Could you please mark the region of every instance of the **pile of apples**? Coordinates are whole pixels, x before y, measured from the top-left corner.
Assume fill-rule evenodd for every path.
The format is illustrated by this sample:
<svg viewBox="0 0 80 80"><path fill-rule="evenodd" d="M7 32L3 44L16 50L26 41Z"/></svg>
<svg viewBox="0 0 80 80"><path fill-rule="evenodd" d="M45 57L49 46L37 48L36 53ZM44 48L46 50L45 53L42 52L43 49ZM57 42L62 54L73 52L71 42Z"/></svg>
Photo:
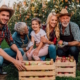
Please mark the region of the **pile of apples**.
<svg viewBox="0 0 80 80"><path fill-rule="evenodd" d="M56 61L57 62L74 62L74 57L72 56L64 57L66 56L60 57L57 56Z"/></svg>
<svg viewBox="0 0 80 80"><path fill-rule="evenodd" d="M51 62L40 62L42 63L38 62L40 63L36 62L38 63L34 62L31 62L27 61L25 65L51 65Z"/></svg>

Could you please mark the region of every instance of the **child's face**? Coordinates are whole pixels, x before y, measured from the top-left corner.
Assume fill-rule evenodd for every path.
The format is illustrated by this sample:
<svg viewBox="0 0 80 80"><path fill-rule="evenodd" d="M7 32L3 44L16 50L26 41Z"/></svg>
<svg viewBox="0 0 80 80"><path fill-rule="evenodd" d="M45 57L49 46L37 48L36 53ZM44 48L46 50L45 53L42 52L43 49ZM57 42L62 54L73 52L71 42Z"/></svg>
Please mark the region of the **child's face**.
<svg viewBox="0 0 80 80"><path fill-rule="evenodd" d="M40 28L40 24L36 21L34 21L36 20L32 21L32 29L35 31L39 29Z"/></svg>

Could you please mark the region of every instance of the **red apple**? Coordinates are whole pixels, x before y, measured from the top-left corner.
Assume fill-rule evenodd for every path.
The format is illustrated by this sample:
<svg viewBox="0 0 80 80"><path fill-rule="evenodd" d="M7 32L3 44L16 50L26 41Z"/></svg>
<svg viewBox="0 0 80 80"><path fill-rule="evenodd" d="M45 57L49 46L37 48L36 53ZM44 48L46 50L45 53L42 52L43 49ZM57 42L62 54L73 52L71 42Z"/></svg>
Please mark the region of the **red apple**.
<svg viewBox="0 0 80 80"><path fill-rule="evenodd" d="M61 58L57 57L59 58L56 58L56 62L61 62Z"/></svg>
<svg viewBox="0 0 80 80"><path fill-rule="evenodd" d="M58 74L62 74L62 72L58 72Z"/></svg>
<svg viewBox="0 0 80 80"><path fill-rule="evenodd" d="M68 72L64 72L64 74L70 74Z"/></svg>
<svg viewBox="0 0 80 80"><path fill-rule="evenodd" d="M61 40L59 40L58 44L61 45L63 44L63 41Z"/></svg>
<svg viewBox="0 0 80 80"><path fill-rule="evenodd" d="M26 62L26 65L30 65L30 62Z"/></svg>
<svg viewBox="0 0 80 80"><path fill-rule="evenodd" d="M65 56L61 58L61 62L66 62L66 57Z"/></svg>

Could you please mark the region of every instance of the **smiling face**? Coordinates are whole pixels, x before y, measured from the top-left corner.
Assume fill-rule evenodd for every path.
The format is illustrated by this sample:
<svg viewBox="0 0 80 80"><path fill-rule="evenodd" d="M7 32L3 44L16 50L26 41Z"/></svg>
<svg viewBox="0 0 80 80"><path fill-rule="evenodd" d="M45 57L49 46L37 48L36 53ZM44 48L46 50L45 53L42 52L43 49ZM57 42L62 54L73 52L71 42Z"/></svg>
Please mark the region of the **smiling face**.
<svg viewBox="0 0 80 80"><path fill-rule="evenodd" d="M10 13L7 11L1 11L0 14L0 24L4 25L9 21Z"/></svg>
<svg viewBox="0 0 80 80"><path fill-rule="evenodd" d="M38 21L34 20L32 22L32 28L35 32L36 31L40 29L40 23L39 25Z"/></svg>
<svg viewBox="0 0 80 80"><path fill-rule="evenodd" d="M63 27L67 27L70 21L70 16L66 15L60 17L60 21Z"/></svg>
<svg viewBox="0 0 80 80"><path fill-rule="evenodd" d="M54 28L57 24L57 17L58 16L54 15L50 18L49 25Z"/></svg>

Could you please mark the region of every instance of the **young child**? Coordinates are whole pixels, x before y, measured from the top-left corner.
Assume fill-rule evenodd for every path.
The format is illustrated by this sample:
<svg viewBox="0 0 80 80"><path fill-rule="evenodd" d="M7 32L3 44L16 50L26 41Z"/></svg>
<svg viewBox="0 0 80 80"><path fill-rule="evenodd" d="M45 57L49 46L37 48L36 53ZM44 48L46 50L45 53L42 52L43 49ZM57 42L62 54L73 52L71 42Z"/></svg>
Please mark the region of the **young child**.
<svg viewBox="0 0 80 80"><path fill-rule="evenodd" d="M41 37L46 37L47 38L46 34L44 30L40 29L41 25L41 22L39 18L33 18L31 24L32 22L32 27L33 31L31 33L31 42L33 43L33 47L32 45L27 52L26 53L26 54L28 58L28 60L32 60L32 58L37 61L40 61L40 58L38 57L45 56L48 54L48 44L44 44L40 41L41 39ZM34 50L33 48L35 42L36 43L36 47Z"/></svg>

